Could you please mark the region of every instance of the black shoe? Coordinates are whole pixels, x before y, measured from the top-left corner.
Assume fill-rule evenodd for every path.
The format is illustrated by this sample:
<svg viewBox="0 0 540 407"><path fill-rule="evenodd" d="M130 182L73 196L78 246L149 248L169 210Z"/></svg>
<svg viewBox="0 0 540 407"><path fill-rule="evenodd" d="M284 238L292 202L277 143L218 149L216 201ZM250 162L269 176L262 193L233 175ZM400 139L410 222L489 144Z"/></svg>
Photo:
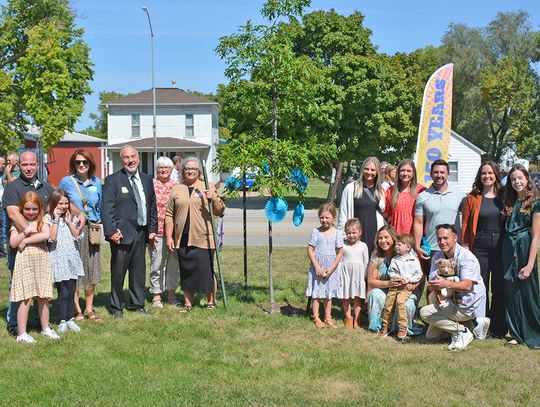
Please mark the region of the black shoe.
<svg viewBox="0 0 540 407"><path fill-rule="evenodd" d="M118 311L114 311L113 310L112 315L114 319L119 319L123 318L123 311L116 310Z"/></svg>

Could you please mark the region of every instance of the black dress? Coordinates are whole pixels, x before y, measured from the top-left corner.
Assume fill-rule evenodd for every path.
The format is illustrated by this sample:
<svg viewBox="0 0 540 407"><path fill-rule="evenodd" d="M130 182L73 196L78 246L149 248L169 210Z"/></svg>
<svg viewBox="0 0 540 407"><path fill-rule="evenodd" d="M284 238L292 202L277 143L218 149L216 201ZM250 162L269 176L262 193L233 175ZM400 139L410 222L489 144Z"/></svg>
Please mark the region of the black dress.
<svg viewBox="0 0 540 407"><path fill-rule="evenodd" d="M208 294L213 292L214 282L214 251L211 249L188 246L190 225L190 210L188 209L186 220L183 231L178 252L180 271L181 289L185 291L202 294ZM194 187L188 187L190 197L193 192Z"/></svg>
<svg viewBox="0 0 540 407"><path fill-rule="evenodd" d="M362 231L361 241L367 244L369 254L371 255L375 247L374 239L377 232L377 218L376 216L378 208L378 203L372 200L366 192L368 189L374 197L375 195L375 187L368 188L364 187L363 195L359 198L354 198L354 217L360 220Z"/></svg>

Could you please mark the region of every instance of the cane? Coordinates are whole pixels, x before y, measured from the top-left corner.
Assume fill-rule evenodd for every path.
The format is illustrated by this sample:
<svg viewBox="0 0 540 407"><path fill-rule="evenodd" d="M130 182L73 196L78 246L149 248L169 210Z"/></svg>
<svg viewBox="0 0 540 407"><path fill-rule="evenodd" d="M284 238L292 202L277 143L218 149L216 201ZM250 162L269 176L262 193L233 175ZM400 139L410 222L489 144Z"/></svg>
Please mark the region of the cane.
<svg viewBox="0 0 540 407"><path fill-rule="evenodd" d="M208 200L208 204L210 215L210 219L213 231L213 235L217 261L218 271L219 278L222 291L223 301L224 306L226 309L228 304L222 271L221 264L221 260L220 251L218 246L217 231L216 225L214 219L212 203ZM209 185L206 168L206 164L205 160L202 160L202 166L203 174L205 185L206 190L209 190Z"/></svg>

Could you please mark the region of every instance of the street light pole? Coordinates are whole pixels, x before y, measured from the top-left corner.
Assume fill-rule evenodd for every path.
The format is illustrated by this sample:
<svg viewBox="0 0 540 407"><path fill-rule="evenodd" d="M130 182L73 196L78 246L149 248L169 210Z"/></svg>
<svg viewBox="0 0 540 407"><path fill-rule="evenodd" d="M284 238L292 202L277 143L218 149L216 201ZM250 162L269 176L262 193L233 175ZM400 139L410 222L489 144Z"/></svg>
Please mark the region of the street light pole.
<svg viewBox="0 0 540 407"><path fill-rule="evenodd" d="M152 128L153 132L153 156L154 160L153 165L155 167L157 160L158 151L157 150L156 120L156 93L155 80L154 57L154 35L150 15L147 7L143 5L142 10L147 14L150 31L151 37L151 47L152 69L152 94L153 116L153 124Z"/></svg>

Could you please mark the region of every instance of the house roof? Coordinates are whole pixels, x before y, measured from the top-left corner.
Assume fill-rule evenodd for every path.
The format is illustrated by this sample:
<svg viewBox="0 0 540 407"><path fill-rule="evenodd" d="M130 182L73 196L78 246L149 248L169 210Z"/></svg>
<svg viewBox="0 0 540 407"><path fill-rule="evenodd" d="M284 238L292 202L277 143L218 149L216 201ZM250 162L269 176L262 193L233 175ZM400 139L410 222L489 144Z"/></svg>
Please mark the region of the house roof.
<svg viewBox="0 0 540 407"><path fill-rule="evenodd" d="M157 137L158 146L158 150L170 149L183 150L200 150L210 148L210 145L196 142L189 140L181 139L170 137ZM120 150L123 146L129 145L140 151L153 151L153 137L149 137L115 144L109 144L106 149L113 150Z"/></svg>
<svg viewBox="0 0 540 407"><path fill-rule="evenodd" d="M472 150L480 155L484 155L486 152L481 149L454 131L452 130L450 135Z"/></svg>
<svg viewBox="0 0 540 407"><path fill-rule="evenodd" d="M156 105L218 105L218 103L182 90L178 88L156 88ZM152 88L138 93L130 94L120 98L104 103L105 106L114 105L152 105Z"/></svg>
<svg viewBox="0 0 540 407"><path fill-rule="evenodd" d="M99 138L76 132L70 132L66 130L62 139L58 141L58 144L67 142L72 143L106 143L106 139ZM27 127L27 131L23 134L23 138L27 140L38 141L41 137L41 130L36 126L32 125Z"/></svg>

